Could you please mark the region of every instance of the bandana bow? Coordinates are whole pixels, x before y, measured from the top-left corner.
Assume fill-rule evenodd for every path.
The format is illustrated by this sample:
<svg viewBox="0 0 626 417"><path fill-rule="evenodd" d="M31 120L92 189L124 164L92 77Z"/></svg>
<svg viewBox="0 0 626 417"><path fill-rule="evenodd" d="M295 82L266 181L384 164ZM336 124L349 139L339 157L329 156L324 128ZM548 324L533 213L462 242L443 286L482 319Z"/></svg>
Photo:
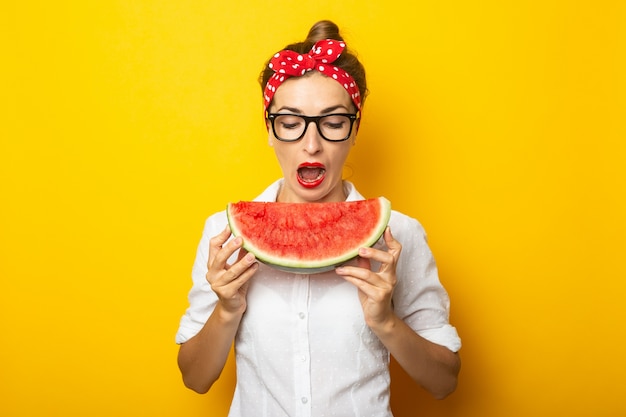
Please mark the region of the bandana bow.
<svg viewBox="0 0 626 417"><path fill-rule="evenodd" d="M337 66L329 65L335 61L342 53L346 46L345 42L329 39L317 41L308 54L300 54L291 50L283 50L275 54L270 61L268 66L275 72L268 81L264 91L265 111L268 108L278 87L287 79L293 76L303 76L307 71L315 70L330 77L338 82L346 89L357 109L360 110L361 104L361 99L358 87L354 79L345 71Z"/></svg>

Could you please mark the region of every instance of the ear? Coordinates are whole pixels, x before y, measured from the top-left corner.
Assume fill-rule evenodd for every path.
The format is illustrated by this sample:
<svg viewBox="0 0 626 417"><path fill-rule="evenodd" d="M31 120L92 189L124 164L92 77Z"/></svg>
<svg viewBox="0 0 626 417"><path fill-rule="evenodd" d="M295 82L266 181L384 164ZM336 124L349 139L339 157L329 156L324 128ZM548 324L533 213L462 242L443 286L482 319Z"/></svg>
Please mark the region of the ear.
<svg viewBox="0 0 626 417"><path fill-rule="evenodd" d="M357 111L358 118L355 124L354 129L355 131L353 136L352 143L353 146L356 145L356 139L358 135L360 127L361 119L362 114L360 110Z"/></svg>
<svg viewBox="0 0 626 417"><path fill-rule="evenodd" d="M271 147L273 147L272 133L270 123L271 123L267 118L265 119L266 129L268 133L268 145Z"/></svg>

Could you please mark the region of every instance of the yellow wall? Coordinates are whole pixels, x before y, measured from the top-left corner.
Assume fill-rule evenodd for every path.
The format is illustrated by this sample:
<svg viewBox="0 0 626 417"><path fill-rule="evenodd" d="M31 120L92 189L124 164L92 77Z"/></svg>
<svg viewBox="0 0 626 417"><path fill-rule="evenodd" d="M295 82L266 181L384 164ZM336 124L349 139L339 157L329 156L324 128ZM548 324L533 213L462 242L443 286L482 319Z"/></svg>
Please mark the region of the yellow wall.
<svg viewBox="0 0 626 417"><path fill-rule="evenodd" d="M463 366L458 391L442 403L430 399L395 368L393 405L397 416L626 416L624 337L626 282L625 162L626 156L626 4L622 1L531 0L527 1L328 1L273 3L255 1L25 1L0 6L0 97L0 416L225 416L233 383L232 364L210 394L201 397L183 388L175 362L174 334L186 303L192 261L205 217L232 200L251 199L280 174L263 128L256 77L265 58L288 42L301 39L313 22L321 18L335 19L368 68L371 91L360 136L346 173L367 196L385 195L397 208L420 219L428 231L444 283L452 296L452 320L463 336Z"/></svg>

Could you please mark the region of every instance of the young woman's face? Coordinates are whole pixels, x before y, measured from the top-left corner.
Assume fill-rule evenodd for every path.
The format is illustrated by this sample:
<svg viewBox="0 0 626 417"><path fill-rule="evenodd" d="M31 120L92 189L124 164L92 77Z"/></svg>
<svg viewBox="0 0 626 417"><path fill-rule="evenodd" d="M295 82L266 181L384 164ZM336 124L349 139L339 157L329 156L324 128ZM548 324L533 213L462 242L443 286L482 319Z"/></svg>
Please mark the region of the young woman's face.
<svg viewBox="0 0 626 417"><path fill-rule="evenodd" d="M268 120L270 146L273 146L284 177L284 182L276 200L283 202L317 202L344 201L346 197L343 190L342 177L343 167L350 150L355 141L357 127L355 123L349 138L341 142L331 142L323 139L315 125L311 122L307 127L305 134L300 140L292 142L279 141L275 136ZM355 113L353 104L347 92L338 82L319 73L315 72L310 75L302 77L293 77L286 81L277 89L270 107L270 113L286 113L307 116L321 116L336 113Z"/></svg>

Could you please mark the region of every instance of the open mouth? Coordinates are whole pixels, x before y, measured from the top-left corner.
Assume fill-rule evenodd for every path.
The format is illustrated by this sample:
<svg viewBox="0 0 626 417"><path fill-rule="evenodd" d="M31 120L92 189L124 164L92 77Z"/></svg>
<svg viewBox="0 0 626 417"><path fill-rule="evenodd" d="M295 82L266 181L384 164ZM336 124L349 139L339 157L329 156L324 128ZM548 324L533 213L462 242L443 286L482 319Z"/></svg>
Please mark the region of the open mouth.
<svg viewBox="0 0 626 417"><path fill-rule="evenodd" d="M307 188L312 188L317 186L323 182L325 176L326 170L323 164L317 163L303 163L298 167L297 174L297 178L299 183L303 186Z"/></svg>

